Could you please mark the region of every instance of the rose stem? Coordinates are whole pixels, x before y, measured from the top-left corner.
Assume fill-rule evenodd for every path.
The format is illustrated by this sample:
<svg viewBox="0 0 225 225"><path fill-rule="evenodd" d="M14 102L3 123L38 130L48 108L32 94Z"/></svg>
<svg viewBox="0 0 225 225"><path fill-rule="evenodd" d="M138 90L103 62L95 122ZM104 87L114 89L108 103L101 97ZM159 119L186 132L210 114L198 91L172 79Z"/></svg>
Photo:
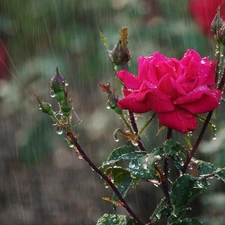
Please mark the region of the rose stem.
<svg viewBox="0 0 225 225"><path fill-rule="evenodd" d="M138 134L138 128L136 123L135 120L133 112L129 111L130 122L133 129L136 135ZM141 140L141 138L139 135L137 141L139 149L142 151L146 151Z"/></svg>
<svg viewBox="0 0 225 225"><path fill-rule="evenodd" d="M128 205L125 200L120 193L116 187L106 175L99 169L96 166L85 153L77 141L77 140L73 133L69 131L67 131L67 135L72 141L75 146L82 157L89 165L101 178L105 180L105 181L111 188L117 196L121 202L123 207L124 207L133 219L140 225L144 225L144 223L140 221L140 220L137 216Z"/></svg>
<svg viewBox="0 0 225 225"><path fill-rule="evenodd" d="M164 161L164 172L166 179L168 175L168 158L165 158ZM168 128L167 133L167 137L166 138L167 140L171 139L172 135L172 129L170 128Z"/></svg>
<svg viewBox="0 0 225 225"><path fill-rule="evenodd" d="M168 177L168 158L165 158L164 161L164 166L163 170L164 174L163 175L164 179L162 179L162 183L161 187L164 194L167 200L168 205L170 203L169 188L167 179ZM167 135L166 139L168 140L171 139L172 135L172 129L170 128L169 127L167 131Z"/></svg>
<svg viewBox="0 0 225 225"><path fill-rule="evenodd" d="M213 111L210 111L207 116L204 124L195 144L192 151L191 152L189 157L187 158L185 163L182 169L182 173L185 173L191 160L195 153L202 139L208 125L208 123L209 123L213 113ZM224 69L222 79L221 79L219 84L218 89L222 91L223 87L225 83L225 67Z"/></svg>
<svg viewBox="0 0 225 225"><path fill-rule="evenodd" d="M194 146L191 152L190 151L190 155L187 158L183 166L182 171L183 175L185 173L191 160L195 153L202 139L207 127L213 113L213 111L210 111L207 116L202 128L200 133Z"/></svg>

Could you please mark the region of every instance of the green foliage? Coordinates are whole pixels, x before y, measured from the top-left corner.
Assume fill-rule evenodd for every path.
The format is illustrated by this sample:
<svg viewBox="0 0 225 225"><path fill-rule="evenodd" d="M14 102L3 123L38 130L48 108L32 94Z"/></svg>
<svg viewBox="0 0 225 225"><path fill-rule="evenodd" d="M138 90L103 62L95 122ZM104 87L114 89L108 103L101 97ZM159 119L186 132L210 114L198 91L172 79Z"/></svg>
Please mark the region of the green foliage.
<svg viewBox="0 0 225 225"><path fill-rule="evenodd" d="M103 217L102 217L97 221L97 225L138 225L132 218L122 215L108 214L104 214Z"/></svg>
<svg viewBox="0 0 225 225"><path fill-rule="evenodd" d="M158 148L152 151L154 152L150 153L149 153L144 156L140 157L136 159L131 160L131 161L129 164L129 171L130 171L132 176L136 178L147 180L150 179L158 179L158 175L156 171L155 166L157 162L162 160L162 148Z"/></svg>
<svg viewBox="0 0 225 225"><path fill-rule="evenodd" d="M166 155L164 156L167 157L173 163L175 167L179 170L182 168L183 162L186 157L187 151L181 144L171 139L167 141L166 140L164 150Z"/></svg>
<svg viewBox="0 0 225 225"><path fill-rule="evenodd" d="M169 224L172 225L202 225L202 224L198 219L194 218L179 219L179 218L171 216L169 219Z"/></svg>
<svg viewBox="0 0 225 225"><path fill-rule="evenodd" d="M157 206L150 218L150 221L153 223L155 223L159 221L163 218L165 217L169 217L172 211L173 210L171 205L167 203L165 198L163 198Z"/></svg>
<svg viewBox="0 0 225 225"><path fill-rule="evenodd" d="M197 178L187 174L184 174L175 181L172 186L171 193L171 203L173 207L173 211L175 215L179 216L179 214L183 208L194 200L202 191L202 189L206 189L208 184L207 185L207 180L204 178Z"/></svg>

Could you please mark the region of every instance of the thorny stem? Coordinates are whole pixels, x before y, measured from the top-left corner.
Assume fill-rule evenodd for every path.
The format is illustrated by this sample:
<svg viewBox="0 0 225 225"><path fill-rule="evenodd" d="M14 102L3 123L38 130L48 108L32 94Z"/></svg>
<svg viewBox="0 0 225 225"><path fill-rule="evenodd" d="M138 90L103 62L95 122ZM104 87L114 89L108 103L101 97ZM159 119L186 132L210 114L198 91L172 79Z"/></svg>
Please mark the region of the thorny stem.
<svg viewBox="0 0 225 225"><path fill-rule="evenodd" d="M104 179L114 192L117 196L121 202L123 207L124 207L133 219L140 225L144 225L144 224L137 216L132 210L126 202L125 200L120 193L116 187L106 175L99 169L98 168L90 159L85 153L77 141L77 140L73 133L69 131L67 131L67 136L70 138L77 149L79 153L82 157L96 173L103 179Z"/></svg>

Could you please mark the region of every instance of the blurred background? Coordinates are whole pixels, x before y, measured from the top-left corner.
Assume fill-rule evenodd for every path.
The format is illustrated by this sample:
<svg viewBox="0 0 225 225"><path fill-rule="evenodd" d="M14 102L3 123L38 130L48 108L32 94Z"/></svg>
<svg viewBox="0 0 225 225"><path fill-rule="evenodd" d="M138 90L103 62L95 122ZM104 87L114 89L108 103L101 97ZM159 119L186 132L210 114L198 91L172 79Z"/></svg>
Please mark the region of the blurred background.
<svg viewBox="0 0 225 225"><path fill-rule="evenodd" d="M214 58L215 46L209 27L218 6L223 0L185 0L181 1L159 0L36 0L0 0L0 186L0 223L4 225L59 225L80 224L93 225L105 213L115 213L111 204L102 200L103 196L111 196L111 190L105 189L103 183L96 174L91 171L84 161L79 160L63 139L63 134L59 137L56 133L51 118L40 112L34 93L57 108L54 100L49 95L49 82L55 71L56 65L69 84L68 89L73 101L73 105L76 112L83 121L76 130L80 135L79 141L93 161L98 165L107 158L111 150L123 144L123 139L118 143L114 141L112 133L118 127L123 127L117 115L105 107L106 97L97 84L110 82L119 95L120 89L114 74L112 65L107 57L99 35L100 30L107 38L112 49L119 37L118 31L124 26L128 27L131 56L131 72L137 73L137 56L151 54L155 51L159 51L169 57L181 58L188 48L192 48L196 50L203 56ZM194 209L189 216L196 216L206 225L225 225L225 185L219 182L212 181L209 189L191 205ZM160 190L150 184L140 183L136 189L130 190L128 197L128 202L137 214L147 223L149 216L163 195ZM218 118L214 122L218 125L217 140L212 140L212 132L208 132L198 154L199 158L214 162L219 167L225 167L225 156L224 145L225 141L224 130L223 103L218 112ZM156 138L157 128L148 128L143 139L146 148L150 150L159 145L165 140L165 132ZM221 7L221 16L225 15L225 8ZM143 114L139 119L142 124L145 118ZM126 213L118 208L117 213ZM193 143L198 133L193 135ZM179 138L178 134L173 134Z"/></svg>

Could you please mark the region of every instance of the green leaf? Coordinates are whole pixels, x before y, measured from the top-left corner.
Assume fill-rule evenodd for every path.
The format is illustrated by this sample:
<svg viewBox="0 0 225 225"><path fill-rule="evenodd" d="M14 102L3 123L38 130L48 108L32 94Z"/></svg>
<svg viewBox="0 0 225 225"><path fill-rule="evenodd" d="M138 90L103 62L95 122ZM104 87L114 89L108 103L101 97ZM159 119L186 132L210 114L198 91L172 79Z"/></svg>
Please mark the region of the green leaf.
<svg viewBox="0 0 225 225"><path fill-rule="evenodd" d="M186 157L187 150L184 147L184 146L177 142L171 139L169 139L165 144L165 148L166 158L167 156L172 163L173 163L176 168L180 170L182 168L183 162L183 161Z"/></svg>
<svg viewBox="0 0 225 225"><path fill-rule="evenodd" d="M145 155L145 156L132 160L129 164L129 171L130 171L132 176L136 178L145 179L157 179L158 177L158 175L155 169L155 164L162 160L163 149L161 148L157 148L151 153Z"/></svg>
<svg viewBox="0 0 225 225"><path fill-rule="evenodd" d="M200 160L196 160L195 163L197 163L198 167L198 175L204 175L213 174L217 169L217 168L214 164Z"/></svg>
<svg viewBox="0 0 225 225"><path fill-rule="evenodd" d="M133 219L124 215L107 214L105 214L97 221L97 225L138 225Z"/></svg>
<svg viewBox="0 0 225 225"><path fill-rule="evenodd" d="M167 204L166 200L164 197L159 204L158 204L156 209L154 211L151 217L150 218L151 222L154 223L158 222L160 220L165 217L168 217L171 213L173 209L172 208L170 204Z"/></svg>
<svg viewBox="0 0 225 225"><path fill-rule="evenodd" d="M132 184L132 178L129 178L125 179L122 181L120 183L117 187L118 190L123 197L124 199L126 196L128 191ZM119 200L116 194L114 193L113 192L112 200L116 201L120 201Z"/></svg>
<svg viewBox="0 0 225 225"><path fill-rule="evenodd" d="M175 215L178 215L181 211L184 208L192 201L201 193L202 189L205 189L207 186L207 180L204 178L197 178L187 174L184 174L184 175L178 178L173 184L171 194L171 203L173 206L174 211Z"/></svg>
<svg viewBox="0 0 225 225"><path fill-rule="evenodd" d="M171 218L173 219L169 218L169 224L172 225L202 225L202 224L198 219L194 218L179 219L175 217Z"/></svg>
<svg viewBox="0 0 225 225"><path fill-rule="evenodd" d="M130 172L127 170L121 167L116 166L114 167L107 168L106 172L104 173L108 176L111 176L112 179L114 184L117 185L119 185L122 181L127 179L130 178Z"/></svg>
<svg viewBox="0 0 225 225"><path fill-rule="evenodd" d="M134 148L131 146L129 146L125 145L127 146L122 146L113 150L109 156L106 162L103 162L102 167L107 166L113 164L114 164L119 161L124 160L130 160L138 158L146 154L145 152L135 151L134 152Z"/></svg>
<svg viewBox="0 0 225 225"><path fill-rule="evenodd" d="M215 171L215 176L220 179L224 182L225 182L225 168L218 168L216 172Z"/></svg>

